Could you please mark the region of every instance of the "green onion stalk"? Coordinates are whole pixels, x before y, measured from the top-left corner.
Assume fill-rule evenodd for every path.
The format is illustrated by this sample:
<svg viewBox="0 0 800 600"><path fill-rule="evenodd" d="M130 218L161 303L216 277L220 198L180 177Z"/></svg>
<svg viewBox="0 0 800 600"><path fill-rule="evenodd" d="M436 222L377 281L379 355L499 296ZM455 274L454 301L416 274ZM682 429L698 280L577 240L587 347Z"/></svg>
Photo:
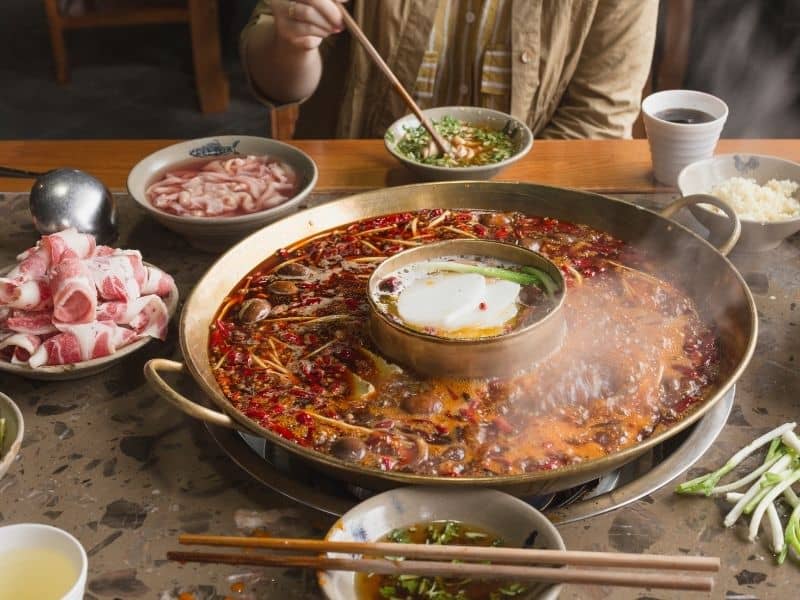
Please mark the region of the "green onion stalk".
<svg viewBox="0 0 800 600"><path fill-rule="evenodd" d="M550 296L556 293L558 287L551 277L542 270L532 267L523 267L521 271L496 267L492 267L452 261L430 261L427 266L432 270L479 274L484 276L513 282L522 285L538 285Z"/></svg>
<svg viewBox="0 0 800 600"><path fill-rule="evenodd" d="M740 450L727 461L723 467L713 472L683 483L677 487L676 492L680 494L700 494L708 496L712 495L714 488L724 476L733 470L746 458L761 447L780 437L784 433L794 429L796 423L787 423L764 434Z"/></svg>
<svg viewBox="0 0 800 600"><path fill-rule="evenodd" d="M800 439L793 431L795 423L787 423L763 435L738 452L720 469L680 485L676 491L683 494L725 495L725 500L734 505L724 519L724 525L731 528L742 515L751 515L748 530L749 541L755 541L765 516L769 527L772 549L779 565L784 562L791 550L800 557L800 499L791 487L800 480ZM753 452L765 444L769 444L763 463L749 474L730 484L718 486L720 479L734 468ZM792 510L787 525L783 528L776 504L780 497ZM733 492L748 485L746 492Z"/></svg>
<svg viewBox="0 0 800 600"><path fill-rule="evenodd" d="M785 543L778 557L778 563L782 564L788 554L790 546L796 554L800 555L800 503L798 503L792 512L785 530L784 535Z"/></svg>

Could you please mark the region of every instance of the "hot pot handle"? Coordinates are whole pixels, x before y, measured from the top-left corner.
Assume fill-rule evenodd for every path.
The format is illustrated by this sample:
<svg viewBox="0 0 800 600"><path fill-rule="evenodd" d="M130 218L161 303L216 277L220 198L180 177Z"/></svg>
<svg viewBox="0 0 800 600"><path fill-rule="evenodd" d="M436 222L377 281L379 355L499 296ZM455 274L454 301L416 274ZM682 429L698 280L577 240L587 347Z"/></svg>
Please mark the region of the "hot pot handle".
<svg viewBox="0 0 800 600"><path fill-rule="evenodd" d="M691 205L700 203L711 204L719 208L725 213L728 218L728 222L732 224L730 233L727 238L718 248L719 252L725 256L733 249L739 238L741 231L741 223L739 218L733 209L725 202L714 196L706 194L693 194L679 199L669 205L660 212L661 216L669 218L683 208Z"/></svg>
<svg viewBox="0 0 800 600"><path fill-rule="evenodd" d="M186 414L214 425L230 428L236 428L234 421L224 413L207 408L188 399L174 390L161 376L158 371L161 370L176 373L182 372L184 368L183 363L160 358L148 360L144 367L144 375L153 388L158 392L161 397Z"/></svg>

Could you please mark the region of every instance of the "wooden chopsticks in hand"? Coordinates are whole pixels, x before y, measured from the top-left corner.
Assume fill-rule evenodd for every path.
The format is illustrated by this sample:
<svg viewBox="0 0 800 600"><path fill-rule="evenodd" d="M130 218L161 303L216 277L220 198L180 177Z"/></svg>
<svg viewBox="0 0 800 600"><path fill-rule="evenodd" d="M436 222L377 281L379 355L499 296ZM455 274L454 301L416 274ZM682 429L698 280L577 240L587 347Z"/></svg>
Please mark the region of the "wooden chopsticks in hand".
<svg viewBox="0 0 800 600"><path fill-rule="evenodd" d="M439 150L443 154L449 154L451 150L450 144L441 136L399 80L374 47L344 6L338 3L346 27L359 42L379 69L389 80L392 86L401 97L409 108L428 132Z"/></svg>

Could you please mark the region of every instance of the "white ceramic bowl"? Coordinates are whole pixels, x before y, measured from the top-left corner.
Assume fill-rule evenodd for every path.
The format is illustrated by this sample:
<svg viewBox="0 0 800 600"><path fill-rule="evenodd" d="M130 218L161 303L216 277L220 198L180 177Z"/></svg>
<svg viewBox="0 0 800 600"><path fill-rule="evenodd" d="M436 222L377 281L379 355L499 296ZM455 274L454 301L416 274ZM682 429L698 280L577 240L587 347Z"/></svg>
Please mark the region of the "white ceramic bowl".
<svg viewBox="0 0 800 600"><path fill-rule="evenodd" d="M712 187L732 177L754 178L759 185L763 185L771 179L783 180L787 179L800 183L800 164L772 156L736 154L725 154L692 163L683 169L678 178L678 186L683 196L700 193L709 194ZM760 222L741 218L741 235L736 246L737 250L756 252L769 250L778 246L782 241L800 230L800 218L771 222ZM691 213L713 234L729 229L726 216L716 213L703 204L690 206Z"/></svg>
<svg viewBox="0 0 800 600"><path fill-rule="evenodd" d="M19 409L13 401L0 391L0 418L5 419L5 433L0 448L0 480L9 469L16 457L20 449L24 434L24 423L22 415Z"/></svg>
<svg viewBox="0 0 800 600"><path fill-rule="evenodd" d="M9 552L14 552L22 550L38 548L53 551L61 555L71 563L77 575L75 582L66 594L59 599L41 599L45 600L82 600L84 596L87 576L88 560L85 550L77 539L65 531L48 525L28 523L0 527L0 557ZM39 571L46 565L37 565ZM41 573L42 577L47 577L47 573Z"/></svg>
<svg viewBox="0 0 800 600"><path fill-rule="evenodd" d="M403 138L406 130L418 127L420 123L415 115L409 114L395 121L388 129L384 137L385 145L388 151L422 179L434 181L457 180L486 180L496 175L506 167L516 162L529 152L533 143L533 134L525 123L506 113L486 108L450 106L422 110L423 114L431 121L437 121L446 116L458 119L468 124L502 131L508 125L514 145L514 152L510 157L500 162L484 165L461 167L447 167L423 164L408 158L397 150L397 144Z"/></svg>
<svg viewBox="0 0 800 600"><path fill-rule="evenodd" d="M186 237L190 244L200 249L215 251L224 249L264 226L293 212L314 188L318 175L317 167L308 155L291 145L268 138L229 135L210 138L195 139L175 144L154 152L140 161L130 172L127 182L128 191L135 201L160 224ZM206 217L173 215L156 208L146 199L145 192L148 186L169 170L204 163L217 158L229 158L236 155L247 155L270 156L286 163L295 170L298 180L298 190L295 196L281 204L269 209L250 214L228 217Z"/></svg>
<svg viewBox="0 0 800 600"><path fill-rule="evenodd" d="M108 369L128 355L138 350L154 339L150 337L144 337L129 344L119 349L111 355L70 364L47 366L42 366L34 368L23 364L14 364L0 359L0 373L4 372L36 380L69 380L81 378L93 375ZM163 299L167 307L170 320L174 315L178 306L179 297L177 291ZM9 266L0 270L0 276L14 267ZM146 266L154 266L145 261Z"/></svg>
<svg viewBox="0 0 800 600"><path fill-rule="evenodd" d="M537 532L533 547L566 550L563 540L555 527L543 514L521 500L499 491L488 489L447 489L414 486L393 489L374 496L356 506L342 516L328 532L326 539L333 541L376 541L395 529L429 521L452 520L483 528L502 537L507 546L522 548L533 533ZM351 600L355 598L356 573L341 571L318 572L319 584L329 600ZM560 593L561 585L548 586L536 598L540 600L554 600Z"/></svg>

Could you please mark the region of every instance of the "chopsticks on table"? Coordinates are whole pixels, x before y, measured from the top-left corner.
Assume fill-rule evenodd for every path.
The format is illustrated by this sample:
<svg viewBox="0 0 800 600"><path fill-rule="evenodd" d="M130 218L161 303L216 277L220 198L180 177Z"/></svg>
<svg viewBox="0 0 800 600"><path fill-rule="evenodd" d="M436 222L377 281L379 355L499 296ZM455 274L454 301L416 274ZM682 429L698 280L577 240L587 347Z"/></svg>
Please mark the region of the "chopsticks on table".
<svg viewBox="0 0 800 600"><path fill-rule="evenodd" d="M394 88L431 136L439 151L444 154L449 154L451 150L449 143L442 137L422 111L374 47L342 3L338 4L345 24L351 33L360 43L376 65L389 80Z"/></svg>
<svg viewBox="0 0 800 600"><path fill-rule="evenodd" d="M367 556L384 556L388 558L359 558L305 555L238 553L167 552L168 559L183 562L196 562L244 565L300 567L322 570L340 570L381 574L487 578L492 579L532 580L547 583L568 583L701 591L712 591L714 578L710 575L637 572L632 570L641 569L669 571L717 572L721 565L718 557L669 556L665 555L466 546L328 541L307 539L219 536L183 534L179 537L180 544L329 553L355 553ZM397 557L434 560L402 560ZM630 569L625 571L612 568Z"/></svg>

